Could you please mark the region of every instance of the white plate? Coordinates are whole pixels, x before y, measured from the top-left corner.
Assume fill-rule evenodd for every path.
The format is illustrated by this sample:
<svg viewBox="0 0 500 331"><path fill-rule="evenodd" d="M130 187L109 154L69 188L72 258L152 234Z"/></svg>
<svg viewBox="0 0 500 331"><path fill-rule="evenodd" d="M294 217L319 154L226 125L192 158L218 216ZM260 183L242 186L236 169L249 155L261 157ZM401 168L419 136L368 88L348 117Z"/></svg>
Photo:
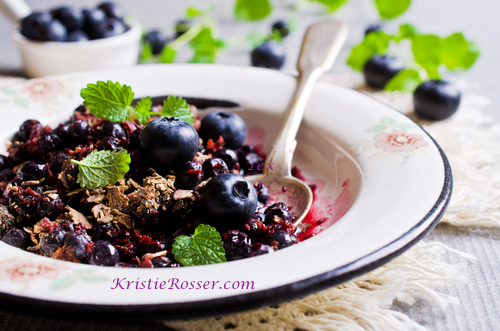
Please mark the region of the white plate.
<svg viewBox="0 0 500 331"><path fill-rule="evenodd" d="M425 235L440 219L450 198L452 183L451 172L447 159L435 141L419 126L403 114L361 93L326 82L319 82L312 93L303 125L299 132L294 161L311 184L317 184L317 196L313 211L315 220L323 219L323 223L309 232L319 233L303 242L272 254L221 264L181 268L151 269L123 269L89 266L45 258L12 247L0 241L0 301L2 307L58 316L70 316L82 318L177 318L216 314L267 305L299 297L345 281L380 266L403 252ZM26 118L35 118L46 124L54 125L66 119L81 102L79 90L87 84L102 80L112 80L131 86L137 97L172 95L234 101L243 107L233 109L246 120L249 131L248 140L268 150L296 85L296 78L282 72L248 67L176 64L172 65L144 65L128 68L87 72L35 79L0 90L1 138L5 140L14 133ZM163 280L165 289L138 289L150 279L160 285ZM237 282L253 282L248 289L223 289ZM126 282L139 280L139 284L133 283L125 290ZM179 287L187 284L187 289L175 288L175 278Z"/></svg>

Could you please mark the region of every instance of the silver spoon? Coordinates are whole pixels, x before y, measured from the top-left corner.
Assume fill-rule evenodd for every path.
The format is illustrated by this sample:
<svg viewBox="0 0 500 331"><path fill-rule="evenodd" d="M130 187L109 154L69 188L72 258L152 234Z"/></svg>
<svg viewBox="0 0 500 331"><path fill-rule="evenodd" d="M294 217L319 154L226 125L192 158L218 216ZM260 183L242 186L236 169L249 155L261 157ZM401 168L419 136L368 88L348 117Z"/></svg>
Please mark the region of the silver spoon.
<svg viewBox="0 0 500 331"><path fill-rule="evenodd" d="M313 196L310 187L300 180L291 175L291 163L294 151L297 143L295 139L304 114L307 101L313 89L314 84L323 73L330 69L348 35L348 24L331 20L324 20L309 27L304 37L301 51L297 65L297 69L299 73L298 84L291 105L285 115L283 123L273 148L267 157L265 169L263 174L246 177L252 184L261 183L267 186L276 198L276 200L291 204L293 208L293 212L297 217L293 225L297 227L304 218L312 205Z"/></svg>

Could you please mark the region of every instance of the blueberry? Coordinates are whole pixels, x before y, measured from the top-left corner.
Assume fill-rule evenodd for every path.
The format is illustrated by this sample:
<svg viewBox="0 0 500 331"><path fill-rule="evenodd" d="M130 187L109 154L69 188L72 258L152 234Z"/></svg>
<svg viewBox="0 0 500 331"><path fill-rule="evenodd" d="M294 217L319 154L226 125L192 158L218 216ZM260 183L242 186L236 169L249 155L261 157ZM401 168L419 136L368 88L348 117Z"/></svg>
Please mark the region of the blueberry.
<svg viewBox="0 0 500 331"><path fill-rule="evenodd" d="M127 137L126 133L120 124L107 121L102 124L100 131L100 137L114 137L120 140Z"/></svg>
<svg viewBox="0 0 500 331"><path fill-rule="evenodd" d="M111 223L98 223L94 229L94 231L93 238L99 240L107 239L117 237L119 234L119 230L114 224L110 222Z"/></svg>
<svg viewBox="0 0 500 331"><path fill-rule="evenodd" d="M57 134L53 133L49 133L43 132L40 136L37 145L39 152L44 154L48 152L53 151L59 146L60 142L60 138Z"/></svg>
<svg viewBox="0 0 500 331"><path fill-rule="evenodd" d="M156 257L158 258L154 258L150 261L152 262L154 268L163 268L180 267L180 264L170 261L168 258L164 257Z"/></svg>
<svg viewBox="0 0 500 331"><path fill-rule="evenodd" d="M53 219L57 216L62 213L64 208L64 204L63 203L59 197L53 199L47 196L43 196L38 202L37 208L37 212L40 217L49 217Z"/></svg>
<svg viewBox="0 0 500 331"><path fill-rule="evenodd" d="M87 250L87 246L92 240L87 234L83 233L70 232L65 235L63 244L69 248L73 250L75 258L80 260L88 256L90 254Z"/></svg>
<svg viewBox="0 0 500 331"><path fill-rule="evenodd" d="M380 24L376 23L368 26L365 31L365 36L372 32L382 31L383 30L383 26Z"/></svg>
<svg viewBox="0 0 500 331"><path fill-rule="evenodd" d="M83 144L87 142L87 138L90 134L91 132L91 128L87 121L83 120L79 120L75 122L70 124L68 130L68 134L69 138L73 141L74 144Z"/></svg>
<svg viewBox="0 0 500 331"><path fill-rule="evenodd" d="M206 160L203 164L204 175L206 179L207 178L213 177L220 174L226 173L228 172L228 168L226 164L222 159L218 158L213 158Z"/></svg>
<svg viewBox="0 0 500 331"><path fill-rule="evenodd" d="M99 142L98 150L107 150L112 151L117 149L120 148L119 142L116 138L112 137L103 137Z"/></svg>
<svg viewBox="0 0 500 331"><path fill-rule="evenodd" d="M259 256L260 255L272 253L274 252L274 250L272 246L267 245L259 243L255 243L250 247L249 257Z"/></svg>
<svg viewBox="0 0 500 331"><path fill-rule="evenodd" d="M255 211L257 204L257 195L254 187L243 177L239 175L228 173L214 176L206 185L200 197L199 201L204 212L203 216L208 222L219 230L225 230L239 228L252 217Z"/></svg>
<svg viewBox="0 0 500 331"><path fill-rule="evenodd" d="M94 247L88 258L88 262L92 265L105 266L113 266L120 261L120 257L117 250L110 242L102 240L94 242Z"/></svg>
<svg viewBox="0 0 500 331"><path fill-rule="evenodd" d="M115 18L106 18L104 21L98 24L91 30L90 35L91 39L96 39L107 38L115 36L122 34L126 31L126 27L122 21Z"/></svg>
<svg viewBox="0 0 500 331"><path fill-rule="evenodd" d="M15 228L11 228L0 240L12 246L19 248L24 248L26 244L26 238L22 230Z"/></svg>
<svg viewBox="0 0 500 331"><path fill-rule="evenodd" d="M270 197L270 194L268 189L265 185L261 184L263 185L254 184L257 186L256 189L257 194L258 198L258 201L265 205L268 201Z"/></svg>
<svg viewBox="0 0 500 331"><path fill-rule="evenodd" d="M97 6L97 8L105 12L106 16L110 18L118 19L119 20L123 20L124 17L126 13L124 8L121 5L114 2L103 2Z"/></svg>
<svg viewBox="0 0 500 331"><path fill-rule="evenodd" d="M63 142L64 143L69 142L70 138L69 132L69 125L67 124L59 124L53 131L53 133L57 134Z"/></svg>
<svg viewBox="0 0 500 331"><path fill-rule="evenodd" d="M52 21L52 17L49 12L41 11L35 11L23 19L21 23L21 34L30 39L35 39L34 32L35 28L42 24L46 24Z"/></svg>
<svg viewBox="0 0 500 331"><path fill-rule="evenodd" d="M23 165L17 172L17 178L21 181L27 181L38 180L47 177L49 174L49 170L46 164L38 164L32 161L29 161Z"/></svg>
<svg viewBox="0 0 500 331"><path fill-rule="evenodd" d="M285 51L284 46L274 40L270 40L263 43L254 49L251 54L251 60L253 66L269 68L280 69L283 65L285 61Z"/></svg>
<svg viewBox="0 0 500 331"><path fill-rule="evenodd" d="M226 112L220 110L209 113L202 119L199 133L205 144L211 139L215 142L221 135L225 142L225 147L232 149L236 149L240 147L246 137L247 132L246 125L242 118L238 114Z"/></svg>
<svg viewBox="0 0 500 331"><path fill-rule="evenodd" d="M84 9L82 12L84 19L84 28L83 28L85 32L90 33L95 26L102 22L106 19L106 16L105 12L100 9Z"/></svg>
<svg viewBox="0 0 500 331"><path fill-rule="evenodd" d="M69 189L79 187L79 184L77 184L77 177L79 172L78 165L74 163L70 163L69 165L64 168L61 180L62 180L64 186Z"/></svg>
<svg viewBox="0 0 500 331"><path fill-rule="evenodd" d="M387 83L387 82L403 69L404 69L404 63L401 59L387 55L374 55L365 65L363 71L365 79L368 85L374 88L382 89Z"/></svg>
<svg viewBox="0 0 500 331"><path fill-rule="evenodd" d="M139 149L139 137L142 130L143 129L139 128L135 130L134 130L132 134L131 135L129 149L131 151Z"/></svg>
<svg viewBox="0 0 500 331"><path fill-rule="evenodd" d="M35 120L27 120L23 122L23 123L20 127L18 132L16 134L15 139L19 141L25 141L29 139L32 131L35 127L41 127L41 123L39 121Z"/></svg>
<svg viewBox="0 0 500 331"><path fill-rule="evenodd" d="M459 106L461 98L461 94L456 87L445 81L437 80L431 80L425 82L418 86L413 95L413 102L416 113L421 117L430 120L442 120L448 118L456 112Z"/></svg>
<svg viewBox="0 0 500 331"><path fill-rule="evenodd" d="M74 227L74 223L72 221L68 220L62 220L59 224L60 227L64 230L68 232L71 232L75 230Z"/></svg>
<svg viewBox="0 0 500 331"><path fill-rule="evenodd" d="M176 188L177 186L181 189L186 189L190 190L195 188L204 178L204 171L202 165L198 163L194 162L188 162L181 166L176 172Z"/></svg>
<svg viewBox="0 0 500 331"><path fill-rule="evenodd" d="M76 30L69 33L67 39L68 42L74 42L87 41L90 39L88 35L84 32L80 30Z"/></svg>
<svg viewBox="0 0 500 331"><path fill-rule="evenodd" d="M286 222L291 222L292 218L290 213L287 207L284 203L281 202L273 204L266 209L265 214L266 219L265 222L266 224L270 224L274 223L274 216L277 216Z"/></svg>
<svg viewBox="0 0 500 331"><path fill-rule="evenodd" d="M35 39L39 41L52 41L61 42L66 41L67 37L67 29L62 23L57 20L53 20L51 21L42 23L35 27L33 34Z"/></svg>
<svg viewBox="0 0 500 331"><path fill-rule="evenodd" d="M40 253L44 256L50 257L58 247L63 241L66 235L66 231L56 226L50 233L45 233L41 234L40 243L39 250L40 248Z"/></svg>
<svg viewBox="0 0 500 331"><path fill-rule="evenodd" d="M228 170L233 170L236 165L238 161L238 157L235 151L231 149L223 148L218 150L212 155L216 158L219 158L223 160L226 164L228 168Z"/></svg>
<svg viewBox="0 0 500 331"><path fill-rule="evenodd" d="M280 33L281 38L285 38L290 32L289 28L286 22L284 21L276 21L272 26L272 30L273 32L276 31Z"/></svg>
<svg viewBox="0 0 500 331"><path fill-rule="evenodd" d="M259 163L263 163L264 159L257 154L255 148L250 145L246 145L238 150L238 160L239 164L245 175L255 174L259 173L258 166ZM252 168L252 164L254 165Z"/></svg>
<svg viewBox="0 0 500 331"><path fill-rule="evenodd" d="M250 248L252 244L251 241L246 234L241 232L237 230L230 230L222 235L225 253L227 261L231 261L236 260L247 258L249 256Z"/></svg>
<svg viewBox="0 0 500 331"><path fill-rule="evenodd" d="M193 24L191 21L182 19L180 20L178 20L175 25L176 37L178 37L185 33L186 32L191 28Z"/></svg>
<svg viewBox="0 0 500 331"><path fill-rule="evenodd" d="M144 127L139 136L139 148L143 159L151 164L166 168L165 170L178 167L193 159L197 152L199 141L198 133L188 122L171 117L164 117L150 122Z"/></svg>
<svg viewBox="0 0 500 331"><path fill-rule="evenodd" d="M290 246L299 242L298 238L295 235L283 230L275 230L274 232L269 234L267 238L266 243L272 246L276 245L278 249L286 248L286 247Z"/></svg>
<svg viewBox="0 0 500 331"><path fill-rule="evenodd" d="M81 10L77 8L68 6L64 6L58 8L51 11L52 16L63 24L66 28L68 32L74 31L75 30L82 29L84 24L84 19L83 14Z"/></svg>
<svg viewBox="0 0 500 331"><path fill-rule="evenodd" d="M0 154L0 171L2 171L10 166L11 164L10 160L7 156L3 155Z"/></svg>
<svg viewBox="0 0 500 331"><path fill-rule="evenodd" d="M168 39L161 31L157 30L151 30L145 35L144 40L150 44L151 46L152 54L154 55L158 55L161 53L168 41Z"/></svg>

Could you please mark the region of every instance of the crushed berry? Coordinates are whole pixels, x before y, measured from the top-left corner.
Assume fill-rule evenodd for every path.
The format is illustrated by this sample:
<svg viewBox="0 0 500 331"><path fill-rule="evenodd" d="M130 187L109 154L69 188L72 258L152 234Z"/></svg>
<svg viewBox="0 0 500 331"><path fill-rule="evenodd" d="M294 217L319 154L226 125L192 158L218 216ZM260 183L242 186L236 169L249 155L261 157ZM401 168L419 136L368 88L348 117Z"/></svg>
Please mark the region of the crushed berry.
<svg viewBox="0 0 500 331"><path fill-rule="evenodd" d="M226 254L226 260L231 261L246 258L249 256L250 249L251 243L252 245L250 238L246 234L241 232L237 230L230 230L222 235L223 239L224 247Z"/></svg>
<svg viewBox="0 0 500 331"><path fill-rule="evenodd" d="M204 177L207 178L213 177L220 174L229 172L228 167L225 162L221 159L219 158L212 158L207 160L203 163Z"/></svg>

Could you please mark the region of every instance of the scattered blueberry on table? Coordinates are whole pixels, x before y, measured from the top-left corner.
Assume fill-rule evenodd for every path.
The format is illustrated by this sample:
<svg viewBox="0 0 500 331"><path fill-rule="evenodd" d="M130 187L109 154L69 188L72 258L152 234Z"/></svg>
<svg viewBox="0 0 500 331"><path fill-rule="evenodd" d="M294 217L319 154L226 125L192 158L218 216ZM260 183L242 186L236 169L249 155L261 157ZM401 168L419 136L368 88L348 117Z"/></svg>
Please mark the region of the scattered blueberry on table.
<svg viewBox="0 0 500 331"><path fill-rule="evenodd" d="M461 94L457 88L448 82L440 80L429 80L418 86L413 95L413 101L415 112L422 118L435 121L445 119L453 115L457 110L459 106L461 98Z"/></svg>

